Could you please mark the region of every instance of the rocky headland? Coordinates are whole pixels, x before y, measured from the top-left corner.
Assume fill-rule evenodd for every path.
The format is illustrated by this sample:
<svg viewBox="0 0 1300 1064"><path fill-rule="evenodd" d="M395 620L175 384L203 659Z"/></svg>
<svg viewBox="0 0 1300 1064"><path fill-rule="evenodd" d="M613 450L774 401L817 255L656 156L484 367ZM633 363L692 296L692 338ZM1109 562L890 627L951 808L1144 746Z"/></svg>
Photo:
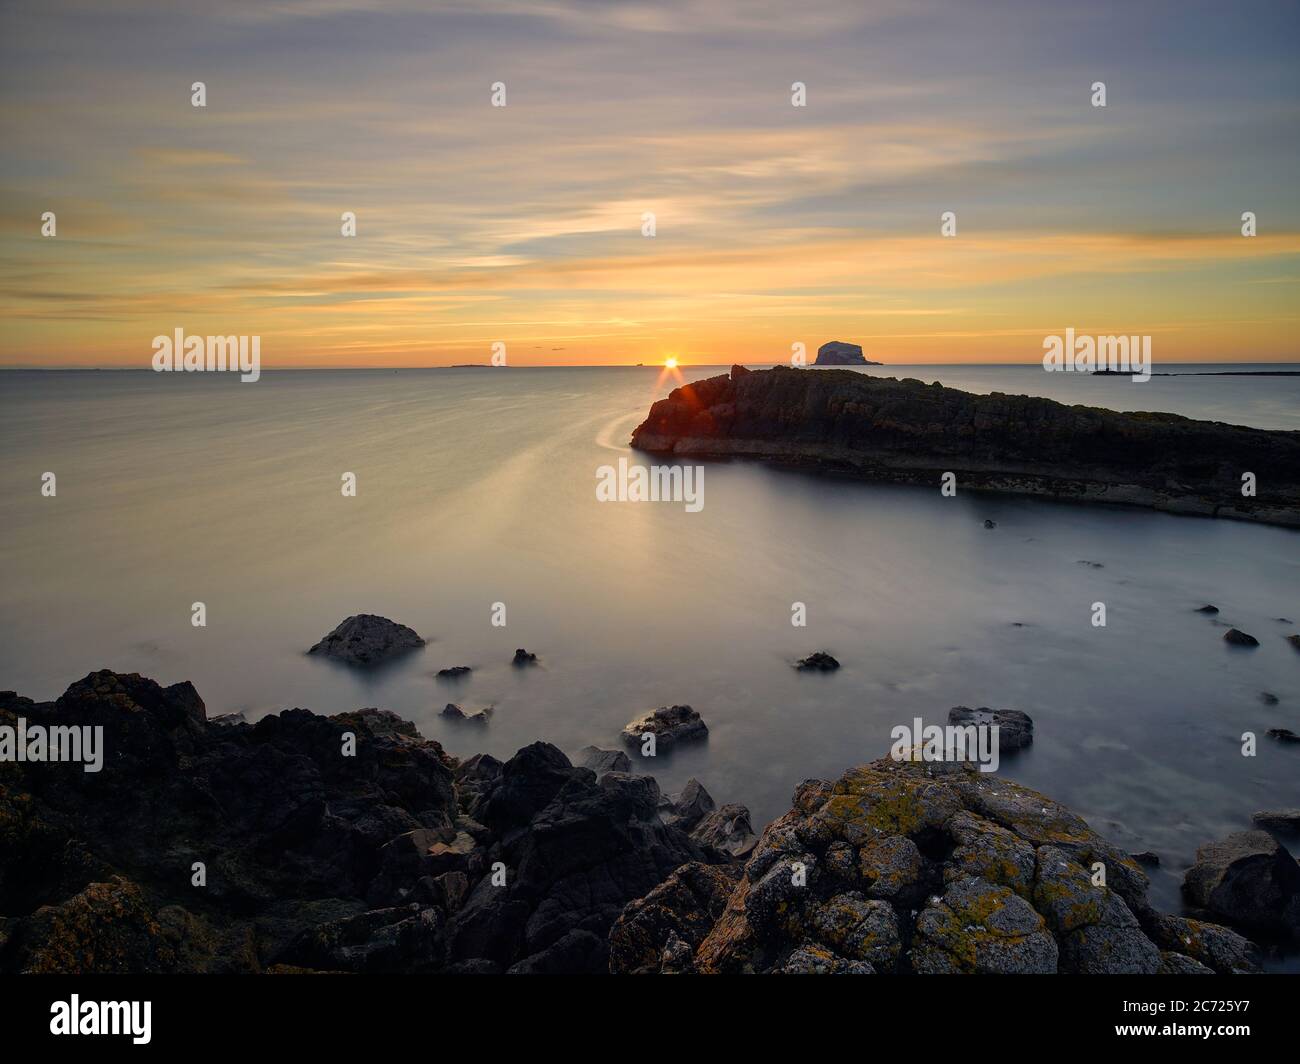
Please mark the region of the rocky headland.
<svg viewBox="0 0 1300 1064"><path fill-rule="evenodd" d="M1265 430L1194 420L1170 413L1125 413L1001 393L978 395L910 379L885 378L846 371L811 372L780 367L756 372L735 365L730 373L684 385L656 403L632 435L632 446L650 453L686 458L742 458L877 481L940 487L943 473L955 473L957 489L1043 496L1060 500L1138 505L1175 513L1223 517L1300 527L1300 433ZM1252 474L1256 494L1242 495L1244 475Z"/></svg>
<svg viewBox="0 0 1300 1064"><path fill-rule="evenodd" d="M1300 868L1282 845L1257 829L1202 848L1185 886L1197 918L1157 913L1146 901L1147 879L1140 866L1063 806L1029 789L963 764L880 761L798 786L792 809L755 837L744 806L716 804L697 780L669 796L622 751L585 748L577 765L551 744L535 742L504 762L483 754L459 761L391 712L369 708L328 717L293 708L249 724L232 715L210 719L194 686L105 671L86 676L49 704L0 691L0 727L102 726L105 758L98 773L67 763L0 761L0 972L876 972L1245 972L1259 967L1261 943L1300 933Z"/></svg>

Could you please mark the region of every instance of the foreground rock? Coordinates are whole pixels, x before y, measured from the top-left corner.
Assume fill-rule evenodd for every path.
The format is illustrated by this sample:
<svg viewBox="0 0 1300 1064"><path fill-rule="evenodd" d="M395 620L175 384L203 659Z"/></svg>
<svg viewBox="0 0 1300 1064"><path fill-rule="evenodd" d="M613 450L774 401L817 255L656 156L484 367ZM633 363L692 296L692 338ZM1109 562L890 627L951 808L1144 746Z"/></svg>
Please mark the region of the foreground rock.
<svg viewBox="0 0 1300 1064"><path fill-rule="evenodd" d="M144 677L103 671L75 683L55 703L36 703L9 692L0 694L0 725L102 725L106 755L103 770L92 774L65 763L0 763L0 972L259 972L277 965L342 972L541 971L599 972L608 969L607 931L628 902L648 894L682 864L727 862L729 855L660 820L658 789L652 777L631 777L611 787L546 743L533 744L505 763L483 754L459 763L392 713L371 709L326 718L298 708L249 723L209 724L201 698L189 683L164 688ZM191 886L195 861L206 867L206 886Z"/></svg>
<svg viewBox="0 0 1300 1064"><path fill-rule="evenodd" d="M412 629L377 615L363 614L349 617L308 650L308 654L325 656L351 665L366 665L375 664L425 645L425 640Z"/></svg>
<svg viewBox="0 0 1300 1064"><path fill-rule="evenodd" d="M657 750L665 751L682 742L701 740L707 738L708 730L699 713L688 705L675 705L670 707L660 707L628 723L622 731L622 739L627 745L640 746L647 734L655 737Z"/></svg>
<svg viewBox="0 0 1300 1064"><path fill-rule="evenodd" d="M1007 753L1022 749L1033 742L1033 721L1027 714L1016 710L993 710L986 707L975 709L960 706L950 709L947 723L959 726L972 726L981 729L997 726L998 748L1000 752Z"/></svg>
<svg viewBox="0 0 1300 1064"><path fill-rule="evenodd" d="M653 405L646 420L633 432L632 445L644 451L681 457L748 458L879 481L939 486L943 472L954 472L960 489L1045 496L1064 500L1134 504L1167 511L1300 526L1300 433L1264 430L1193 420L1167 413L1121 413L1026 396L976 395L938 385L834 370L816 373L784 368L752 372L736 366L731 373L684 385ZM1257 497L1241 496L1241 472L1254 471L1260 486Z"/></svg>
<svg viewBox="0 0 1300 1064"><path fill-rule="evenodd" d="M1224 634L1223 638L1225 642L1236 646L1249 647L1255 647L1259 646L1258 640L1254 637L1235 628L1230 628Z"/></svg>
<svg viewBox="0 0 1300 1064"><path fill-rule="evenodd" d="M1291 936L1300 941L1300 866L1284 846L1264 831L1238 832L1198 849L1195 864L1184 873L1183 892L1191 903L1247 931Z"/></svg>
<svg viewBox="0 0 1300 1064"><path fill-rule="evenodd" d="M1238 933L1214 925L1155 912L1146 901L1147 877L1132 859L1092 832L1080 817L1032 790L963 765L881 761L846 772L837 782L807 781L797 789L792 810L766 828L738 878L731 871L688 866L624 911L610 933L610 964L613 971L921 973L1127 973L1251 971L1257 966L1257 950ZM1092 868L1098 861L1106 868L1106 886L1094 885Z"/></svg>

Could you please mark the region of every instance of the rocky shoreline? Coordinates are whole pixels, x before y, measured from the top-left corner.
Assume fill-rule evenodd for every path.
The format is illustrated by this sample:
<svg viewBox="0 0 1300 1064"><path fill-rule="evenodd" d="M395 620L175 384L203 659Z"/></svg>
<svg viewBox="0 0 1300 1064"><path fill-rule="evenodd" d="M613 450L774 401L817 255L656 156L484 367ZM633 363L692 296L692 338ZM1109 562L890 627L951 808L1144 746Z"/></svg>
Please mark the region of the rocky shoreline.
<svg viewBox="0 0 1300 1064"><path fill-rule="evenodd" d="M586 748L577 765L551 744L535 742L504 763L485 754L458 761L391 712L371 708L329 717L294 708L249 724L232 717L210 718L195 688L104 670L84 677L51 704L0 691L0 725L102 727L104 769L37 761L0 763L0 972L785 972L1241 972L1257 970L1268 943L1300 932L1300 864L1264 831L1243 832L1205 847L1187 877L1189 897L1204 914L1235 922L1245 934L1205 919L1158 913L1147 903L1143 869L1066 808L1031 790L962 764L880 761L798 786L791 810L754 837L743 805L715 805L697 781L669 797L621 751ZM1295 811L1279 811L1260 823L1289 822Z"/></svg>
<svg viewBox="0 0 1300 1064"><path fill-rule="evenodd" d="M1222 517L1300 528L1300 433L1264 430L1195 420L1168 413L1122 413L1027 396L973 394L939 385L837 370L806 371L779 367L755 372L735 365L729 373L684 385L656 403L632 435L633 448L683 458L743 458L877 481L941 487L944 473L956 474L955 489L1050 497L1058 500L1136 505L1174 513ZM1243 477L1252 475L1255 495L1243 495Z"/></svg>

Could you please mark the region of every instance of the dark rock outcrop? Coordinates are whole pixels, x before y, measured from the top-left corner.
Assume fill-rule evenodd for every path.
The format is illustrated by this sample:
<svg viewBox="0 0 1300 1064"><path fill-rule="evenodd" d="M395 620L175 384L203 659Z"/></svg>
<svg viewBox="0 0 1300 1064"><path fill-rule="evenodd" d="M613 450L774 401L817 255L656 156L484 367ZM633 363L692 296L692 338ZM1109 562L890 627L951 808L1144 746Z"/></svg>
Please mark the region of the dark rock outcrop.
<svg viewBox="0 0 1300 1064"><path fill-rule="evenodd" d="M1223 637L1224 641L1235 646L1250 647L1258 647L1259 643L1256 638L1235 628L1230 628L1225 632Z"/></svg>
<svg viewBox="0 0 1300 1064"><path fill-rule="evenodd" d="M516 667L526 667L538 664L538 656L534 653L529 652L523 648L517 648L512 659L512 664Z"/></svg>
<svg viewBox="0 0 1300 1064"><path fill-rule="evenodd" d="M650 734L655 736L656 750L667 751L679 743L707 738L708 730L699 713L688 705L675 705L670 707L660 707L641 716L628 723L621 732L623 741L628 745L639 746L643 741L643 735Z"/></svg>
<svg viewBox="0 0 1300 1064"><path fill-rule="evenodd" d="M468 666L453 666L439 669L436 675L438 679L461 679L469 676L472 672L472 668Z"/></svg>
<svg viewBox="0 0 1300 1064"><path fill-rule="evenodd" d="M481 724L487 724L494 712L494 707L487 707L473 713L466 714L460 705L452 703L447 703L439 715L452 720L471 722Z"/></svg>
<svg viewBox="0 0 1300 1064"><path fill-rule="evenodd" d="M681 457L748 458L878 481L939 486L943 472L955 472L959 489L1045 496L1062 500L1135 504L1166 511L1300 526L1300 434L1197 421L1167 413L1122 413L1027 396L977 395L938 385L834 370L816 373L784 368L738 372L686 384L653 405L646 420L633 432L632 445L644 451ZM1241 496L1242 471L1257 475L1258 496Z"/></svg>
<svg viewBox="0 0 1300 1064"><path fill-rule="evenodd" d="M1266 832L1255 830L1235 833L1198 849L1195 863L1185 873L1182 890L1191 903L1248 932L1290 935L1300 940L1300 865L1284 846Z"/></svg>
<svg viewBox="0 0 1300 1064"><path fill-rule="evenodd" d="M1004 754L1024 748L1033 742L1033 721L1026 713L1015 710L995 710L984 707L976 709L961 706L950 709L947 723L958 726L973 726L979 729L997 726L998 750Z"/></svg>
<svg viewBox="0 0 1300 1064"><path fill-rule="evenodd" d="M102 671L78 681L52 704L0 692L0 725L102 725L106 755L98 774L68 763L0 763L0 972L248 972L295 969L353 972L606 971L608 930L628 902L648 894L682 864L729 863L730 855L661 820L659 790L652 777L610 773L600 781L547 744L533 744L505 763L484 754L458 763L395 714L373 708L326 718L298 708L249 723L210 724L191 684L162 687L145 677Z"/></svg>
<svg viewBox="0 0 1300 1064"><path fill-rule="evenodd" d="M840 666L838 660L828 653L823 651L818 651L796 662L795 668L801 671L818 671L825 672L838 670Z"/></svg>
<svg viewBox="0 0 1300 1064"><path fill-rule="evenodd" d="M1090 830L1083 820L1041 794L965 765L880 761L849 771L834 783L812 780L799 785L791 811L767 827L733 885L730 872L683 870L653 893L629 906L610 933L611 967L619 971L908 973L912 972L1083 973L1231 972L1255 970L1259 951L1230 929L1155 912L1146 901L1147 877L1133 860ZM1104 869L1104 886L1097 883L1097 867Z"/></svg>
<svg viewBox="0 0 1300 1064"><path fill-rule="evenodd" d="M369 665L378 663L424 646L426 641L412 629L377 615L363 614L348 617L333 630L308 650L308 654L325 656L351 665Z"/></svg>

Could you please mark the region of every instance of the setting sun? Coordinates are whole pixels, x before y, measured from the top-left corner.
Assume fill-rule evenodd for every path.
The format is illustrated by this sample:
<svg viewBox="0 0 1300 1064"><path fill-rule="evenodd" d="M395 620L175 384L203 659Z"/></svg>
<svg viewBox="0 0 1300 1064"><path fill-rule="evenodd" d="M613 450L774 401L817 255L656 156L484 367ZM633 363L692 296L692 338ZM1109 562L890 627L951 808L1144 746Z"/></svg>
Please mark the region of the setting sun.
<svg viewBox="0 0 1300 1064"><path fill-rule="evenodd" d="M678 364L677 357L670 357L665 360L665 367L669 369L676 369Z"/></svg>

